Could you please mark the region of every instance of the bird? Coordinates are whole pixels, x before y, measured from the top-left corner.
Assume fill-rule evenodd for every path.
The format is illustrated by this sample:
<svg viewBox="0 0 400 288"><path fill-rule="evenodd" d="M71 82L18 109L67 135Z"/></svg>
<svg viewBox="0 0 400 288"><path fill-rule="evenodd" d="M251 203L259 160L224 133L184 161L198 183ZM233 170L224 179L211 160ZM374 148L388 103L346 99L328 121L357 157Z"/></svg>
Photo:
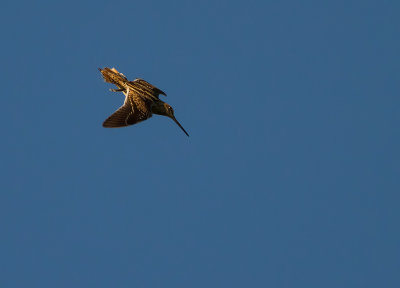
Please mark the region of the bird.
<svg viewBox="0 0 400 288"><path fill-rule="evenodd" d="M174 115L174 110L169 104L159 99L159 94L166 96L166 93L144 80L139 78L132 81L128 81L127 77L123 74L119 72L114 68L104 67L106 68L98 68L105 82L113 84L118 88L109 90L113 92L122 92L125 96L125 100L122 106L120 107L110 116L103 122L103 127L108 128L113 128L124 127L135 124L150 118L154 114L166 116L172 119L182 130L188 137L189 135L187 132L178 121Z"/></svg>

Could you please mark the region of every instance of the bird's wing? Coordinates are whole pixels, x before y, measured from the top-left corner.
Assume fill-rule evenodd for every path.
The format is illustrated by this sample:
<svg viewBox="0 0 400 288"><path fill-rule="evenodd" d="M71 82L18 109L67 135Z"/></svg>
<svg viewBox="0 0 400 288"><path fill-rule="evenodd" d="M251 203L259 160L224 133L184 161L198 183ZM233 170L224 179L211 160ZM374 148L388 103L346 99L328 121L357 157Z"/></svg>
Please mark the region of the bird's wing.
<svg viewBox="0 0 400 288"><path fill-rule="evenodd" d="M128 94L126 98L124 104L103 122L103 127L110 128L124 127L127 126L132 125L147 119L152 116L151 111L151 106L152 102L144 101L142 98L132 94Z"/></svg>
<svg viewBox="0 0 400 288"><path fill-rule="evenodd" d="M150 93L153 96L157 97L158 100L160 94L166 96L166 93L144 80L139 78L129 82L130 83L136 88L141 91L146 93Z"/></svg>

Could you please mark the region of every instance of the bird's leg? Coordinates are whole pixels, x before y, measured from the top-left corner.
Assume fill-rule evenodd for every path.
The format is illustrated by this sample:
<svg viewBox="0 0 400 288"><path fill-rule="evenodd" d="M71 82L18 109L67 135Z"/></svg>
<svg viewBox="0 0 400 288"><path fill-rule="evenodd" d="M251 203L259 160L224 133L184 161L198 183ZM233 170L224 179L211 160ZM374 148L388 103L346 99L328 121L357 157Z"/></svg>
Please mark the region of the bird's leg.
<svg viewBox="0 0 400 288"><path fill-rule="evenodd" d="M124 88L120 88L118 89L108 89L112 92L122 92L126 90Z"/></svg>

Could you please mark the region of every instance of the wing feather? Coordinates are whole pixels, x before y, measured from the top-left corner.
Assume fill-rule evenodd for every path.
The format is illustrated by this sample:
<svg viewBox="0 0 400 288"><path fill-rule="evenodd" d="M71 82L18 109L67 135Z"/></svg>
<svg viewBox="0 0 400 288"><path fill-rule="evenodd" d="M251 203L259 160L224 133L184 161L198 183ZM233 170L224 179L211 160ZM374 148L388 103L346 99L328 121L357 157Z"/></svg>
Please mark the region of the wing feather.
<svg viewBox="0 0 400 288"><path fill-rule="evenodd" d="M138 78L133 81L128 82L135 86L142 90L142 91L149 92L154 96L158 98L160 94L167 96L165 92L159 89L153 85L146 81L142 79Z"/></svg>
<svg viewBox="0 0 400 288"><path fill-rule="evenodd" d="M129 94L123 105L110 116L103 122L103 127L109 128L113 128L124 127L138 123L151 117L152 117L150 104L139 97L135 97Z"/></svg>

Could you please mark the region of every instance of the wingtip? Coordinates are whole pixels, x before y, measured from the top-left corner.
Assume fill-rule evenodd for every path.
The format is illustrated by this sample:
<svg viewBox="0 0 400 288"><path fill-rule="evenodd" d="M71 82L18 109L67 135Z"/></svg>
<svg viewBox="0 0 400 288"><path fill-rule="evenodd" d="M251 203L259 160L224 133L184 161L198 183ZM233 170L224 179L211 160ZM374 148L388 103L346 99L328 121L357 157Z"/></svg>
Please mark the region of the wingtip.
<svg viewBox="0 0 400 288"><path fill-rule="evenodd" d="M102 125L103 128L117 128L122 126L114 126L109 123L104 122Z"/></svg>

